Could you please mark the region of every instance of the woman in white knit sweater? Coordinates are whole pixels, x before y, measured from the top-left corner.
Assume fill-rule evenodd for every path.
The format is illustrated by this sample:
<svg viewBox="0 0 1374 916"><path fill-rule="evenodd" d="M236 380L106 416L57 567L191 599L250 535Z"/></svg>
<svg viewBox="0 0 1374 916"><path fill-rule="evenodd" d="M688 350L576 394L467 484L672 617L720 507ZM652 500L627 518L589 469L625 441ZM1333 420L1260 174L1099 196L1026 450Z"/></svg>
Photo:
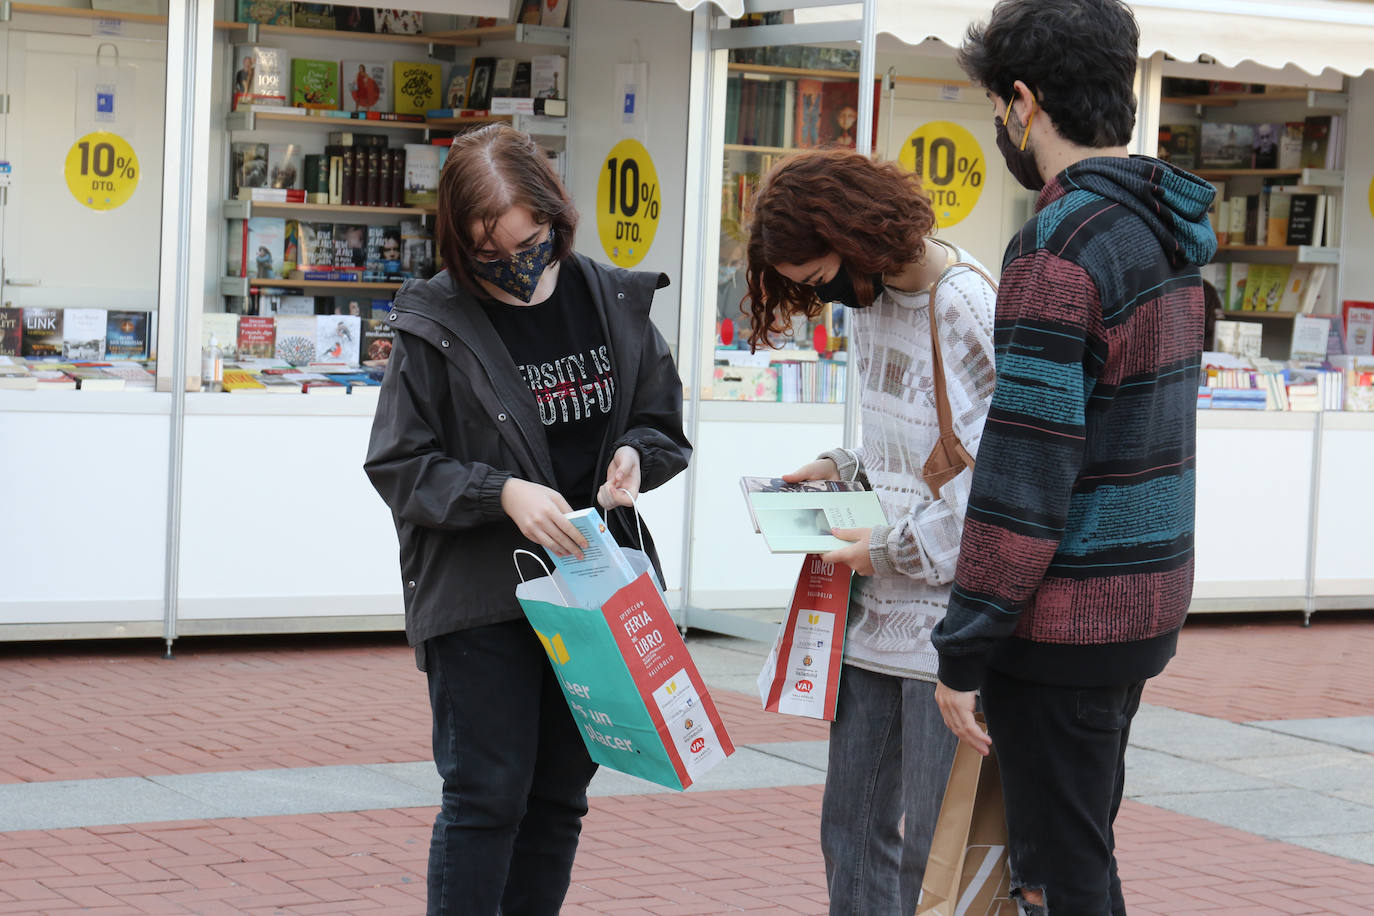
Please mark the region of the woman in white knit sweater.
<svg viewBox="0 0 1374 916"><path fill-rule="evenodd" d="M939 440L931 322L933 313L954 434L968 456L975 456L994 383L992 330L996 289L968 252L931 237L935 216L917 178L894 163L878 163L848 150L805 152L783 161L767 175L755 200L748 249L748 308L752 316L751 346L767 345L768 336L786 332L795 314L817 317L826 302L849 306L850 352L861 382L862 447L835 449L786 476L786 480L861 480L878 494L889 525L835 533L851 544L824 557L854 570L836 718L832 726L821 830L832 914L911 916L915 911L936 818L955 746L933 699L938 659L929 637L945 610L955 571L972 469L928 481L922 472ZM934 304L929 288L939 279Z"/></svg>

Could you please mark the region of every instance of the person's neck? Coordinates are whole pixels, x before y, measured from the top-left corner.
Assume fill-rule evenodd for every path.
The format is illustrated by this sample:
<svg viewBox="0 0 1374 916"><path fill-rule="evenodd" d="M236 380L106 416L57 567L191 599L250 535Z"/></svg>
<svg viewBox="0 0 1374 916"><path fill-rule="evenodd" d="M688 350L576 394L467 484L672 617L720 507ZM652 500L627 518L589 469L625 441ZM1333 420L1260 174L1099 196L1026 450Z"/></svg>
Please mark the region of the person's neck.
<svg viewBox="0 0 1374 916"><path fill-rule="evenodd" d="M1047 184L1067 168L1089 158L1108 157L1129 158L1129 149L1125 145L1106 148L1084 147L1056 137L1037 146L1036 164L1043 179Z"/></svg>
<svg viewBox="0 0 1374 916"><path fill-rule="evenodd" d="M525 302L479 276L475 278L486 294L497 302L516 307L524 307L542 304L552 295L556 287L561 262L555 261L545 268L529 302Z"/></svg>
<svg viewBox="0 0 1374 916"><path fill-rule="evenodd" d="M898 273L884 275L883 280L886 286L905 292L916 292L926 289L938 279L948 263L949 248L942 242L928 236L924 241L924 250L921 258L908 264Z"/></svg>

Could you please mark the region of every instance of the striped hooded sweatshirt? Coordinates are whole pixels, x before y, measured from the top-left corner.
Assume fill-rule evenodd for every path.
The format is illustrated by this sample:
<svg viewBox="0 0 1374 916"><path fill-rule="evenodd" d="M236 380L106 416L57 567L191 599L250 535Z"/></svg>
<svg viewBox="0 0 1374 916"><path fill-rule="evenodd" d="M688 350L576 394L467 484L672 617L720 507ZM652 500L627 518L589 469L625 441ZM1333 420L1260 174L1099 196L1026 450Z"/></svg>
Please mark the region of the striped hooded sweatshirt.
<svg viewBox="0 0 1374 916"><path fill-rule="evenodd" d="M1206 212L1215 190L1197 177L1150 157L1094 157L1071 165L1041 191L1034 215L1006 248L994 327L996 387L979 448L950 605L933 635L942 683L959 691L977 689L987 666L1022 680L1079 687L1129 683L1158 674L1172 656L1192 592L1195 482L1195 410L1205 314L1199 268L1214 255L1217 243Z"/></svg>

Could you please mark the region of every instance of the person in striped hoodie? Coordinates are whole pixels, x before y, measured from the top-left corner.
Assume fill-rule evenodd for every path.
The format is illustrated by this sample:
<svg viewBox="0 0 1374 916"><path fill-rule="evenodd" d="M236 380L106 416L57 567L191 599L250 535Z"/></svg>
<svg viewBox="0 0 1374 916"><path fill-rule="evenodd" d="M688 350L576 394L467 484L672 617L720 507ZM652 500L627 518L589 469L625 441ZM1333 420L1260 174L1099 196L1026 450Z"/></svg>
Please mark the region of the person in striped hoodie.
<svg viewBox="0 0 1374 916"><path fill-rule="evenodd" d="M1208 183L1167 163L1126 152L1134 121L1138 25L1121 0L999 0L986 24L971 26L960 52L961 65L992 101L1000 149L1014 178L1039 194L1034 214L1006 247L994 327L996 386L979 449L950 603L932 638L940 658L936 701L950 730L983 753L995 746L1003 776L1013 888L1031 916L1124 915L1111 827L1122 795L1127 738L1144 686L1171 659L1192 594L1196 399L1204 323L1204 294L1198 268L1215 254L1216 239L1205 212L1215 192ZM981 691L986 731L974 719L975 693Z"/></svg>

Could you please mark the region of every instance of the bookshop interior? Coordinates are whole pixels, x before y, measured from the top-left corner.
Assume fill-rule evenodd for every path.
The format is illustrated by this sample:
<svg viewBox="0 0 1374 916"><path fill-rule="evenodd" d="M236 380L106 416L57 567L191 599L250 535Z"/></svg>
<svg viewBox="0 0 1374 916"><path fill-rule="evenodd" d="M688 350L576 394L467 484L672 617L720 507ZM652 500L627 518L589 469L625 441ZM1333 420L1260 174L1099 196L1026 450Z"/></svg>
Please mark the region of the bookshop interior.
<svg viewBox="0 0 1374 916"><path fill-rule="evenodd" d="M770 554L749 522L738 478L785 472L858 434L843 307L834 304L751 354L744 297L748 211L762 174L796 149L853 146L918 172L937 209L938 231L996 271L1006 243L1035 202L1002 168L986 98L956 66L954 48L991 1L786 4L783 0L419 0L407 10L269 0L61 0L0 6L0 291L0 458L13 520L0 535L11 587L0 598L0 639L401 629L402 608L393 523L360 469L393 335L386 318L401 283L443 270L434 239L438 178L453 137L490 123L509 123L537 140L580 208L577 250L616 266L667 273L652 315L678 360L695 457L689 471L640 501L660 543L671 605L682 626L769 639L796 575L796 557ZM1374 75L1364 74L1374 10L1358 0L1323 0L1320 17L1280 5L1204 0L1193 8L1133 2L1142 32L1135 152L1165 159L1213 183L1218 255L1203 269L1213 318L1198 396L1197 612L1284 611L1305 622L1314 613L1374 606L1374 569L1362 544L1374 511L1366 469L1374 448L1374 259L1357 255L1374 241Z"/></svg>

